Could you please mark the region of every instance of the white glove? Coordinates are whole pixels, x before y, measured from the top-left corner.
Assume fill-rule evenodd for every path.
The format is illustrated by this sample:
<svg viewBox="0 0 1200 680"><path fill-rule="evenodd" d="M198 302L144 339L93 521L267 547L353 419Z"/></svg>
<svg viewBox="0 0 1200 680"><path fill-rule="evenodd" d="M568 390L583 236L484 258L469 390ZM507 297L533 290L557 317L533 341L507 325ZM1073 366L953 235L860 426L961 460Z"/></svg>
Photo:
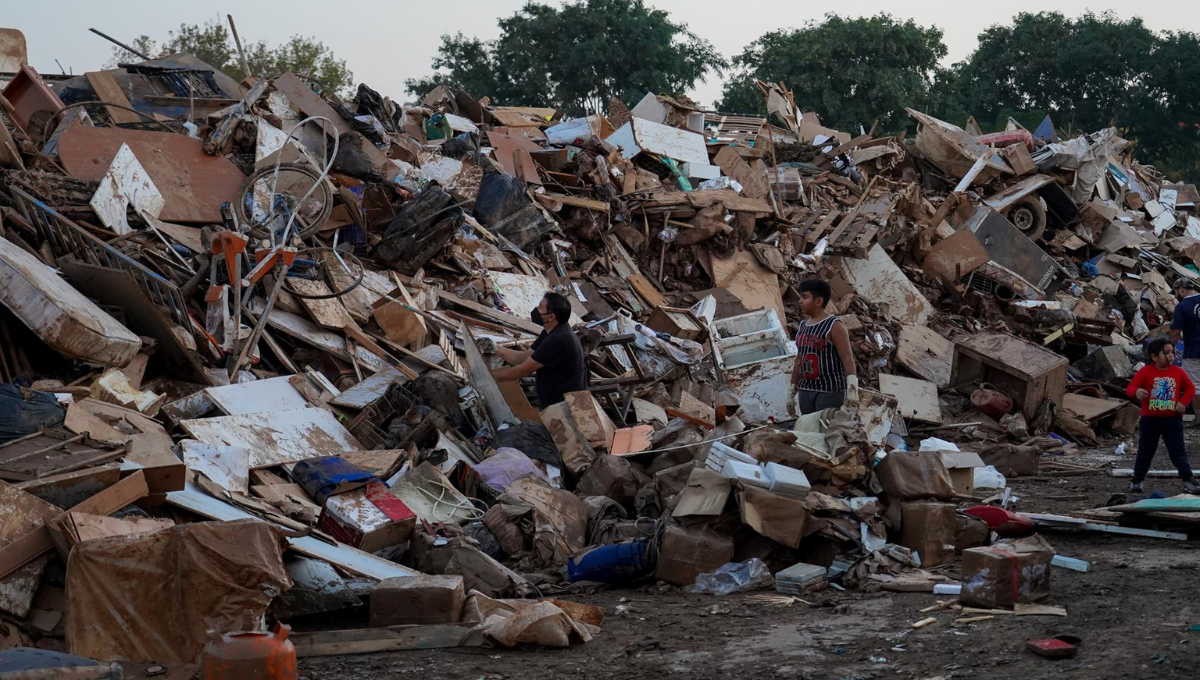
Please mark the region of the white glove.
<svg viewBox="0 0 1200 680"><path fill-rule="evenodd" d="M789 380L788 388L787 407L789 415L793 417L798 417L799 411L796 399L797 399L797 395L796 384Z"/></svg>
<svg viewBox="0 0 1200 680"><path fill-rule="evenodd" d="M851 375L846 377L847 385L844 403L848 406L858 406L859 402L859 385L857 375Z"/></svg>

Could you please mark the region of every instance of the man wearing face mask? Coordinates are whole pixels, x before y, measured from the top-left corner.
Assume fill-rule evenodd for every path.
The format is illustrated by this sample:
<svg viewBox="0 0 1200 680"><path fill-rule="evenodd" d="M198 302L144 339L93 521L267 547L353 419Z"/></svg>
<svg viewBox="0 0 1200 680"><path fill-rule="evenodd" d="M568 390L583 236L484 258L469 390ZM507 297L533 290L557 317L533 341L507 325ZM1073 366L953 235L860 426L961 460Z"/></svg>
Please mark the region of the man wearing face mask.
<svg viewBox="0 0 1200 680"><path fill-rule="evenodd" d="M532 321L544 329L528 351L498 347L496 351L510 366L495 370L493 374L497 381L510 381L534 374L538 405L542 410L557 403L564 402L564 393L586 390L585 362L581 344L569 324L571 305L567 298L557 293L547 293L531 315Z"/></svg>

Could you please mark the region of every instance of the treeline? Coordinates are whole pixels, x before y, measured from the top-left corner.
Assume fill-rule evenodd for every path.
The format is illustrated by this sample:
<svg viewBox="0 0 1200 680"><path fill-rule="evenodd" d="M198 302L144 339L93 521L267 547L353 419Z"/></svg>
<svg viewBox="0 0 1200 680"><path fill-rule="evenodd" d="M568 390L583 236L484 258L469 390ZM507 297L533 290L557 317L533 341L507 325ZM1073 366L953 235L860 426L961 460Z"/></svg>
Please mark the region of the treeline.
<svg viewBox="0 0 1200 680"><path fill-rule="evenodd" d="M664 12L636 0L578 0L556 7L532 2L510 17L500 19L500 38L488 42L461 35L443 36L431 77L407 81L410 91L419 95L444 82L504 105L553 105L574 116L606 108L613 97L631 105L647 92L683 93L711 74L725 78L721 101L707 103L724 112L764 113L764 104L754 80L781 81L791 88L801 109L815 111L828 126L855 132L879 120L878 130L895 132L914 125L903 109L912 107L961 125L973 114L984 131L1003 129L1010 116L1031 129L1047 114L1065 134L1114 126L1137 145L1139 158L1174 178L1200 176L1200 35L1186 31L1152 31L1139 18L1123 19L1111 13L1085 13L1075 19L1056 12L1020 13L1008 24L991 26L980 34L978 48L965 60L947 67L939 65L948 53L941 30L883 14L859 19L830 15L799 28L767 32L730 60Z"/></svg>

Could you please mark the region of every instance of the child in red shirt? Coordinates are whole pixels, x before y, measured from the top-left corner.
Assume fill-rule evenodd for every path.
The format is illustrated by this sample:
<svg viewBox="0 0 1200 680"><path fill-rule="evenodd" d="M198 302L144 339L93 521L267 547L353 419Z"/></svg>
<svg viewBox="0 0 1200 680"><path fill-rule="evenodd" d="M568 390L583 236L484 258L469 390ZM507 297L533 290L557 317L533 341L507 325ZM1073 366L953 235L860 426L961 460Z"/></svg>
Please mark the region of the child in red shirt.
<svg viewBox="0 0 1200 680"><path fill-rule="evenodd" d="M1196 387L1182 368L1173 365L1174 347L1167 338L1157 338L1149 344L1148 351L1151 362L1139 370L1127 387L1127 394L1141 401L1141 416L1139 422L1139 444L1130 491L1136 493L1142 493L1142 483L1148 473L1160 439L1164 440L1170 460L1177 470L1187 493L1200 494L1200 484L1195 484L1185 448L1182 415L1196 393Z"/></svg>

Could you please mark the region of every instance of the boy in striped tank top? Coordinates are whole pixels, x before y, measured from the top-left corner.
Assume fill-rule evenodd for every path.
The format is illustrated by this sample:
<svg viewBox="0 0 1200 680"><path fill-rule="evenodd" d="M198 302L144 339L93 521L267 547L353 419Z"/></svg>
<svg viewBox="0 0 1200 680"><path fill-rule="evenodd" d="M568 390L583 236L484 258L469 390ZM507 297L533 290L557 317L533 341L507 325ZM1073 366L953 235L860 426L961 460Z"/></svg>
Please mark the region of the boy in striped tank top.
<svg viewBox="0 0 1200 680"><path fill-rule="evenodd" d="M825 280L811 279L802 282L799 287L801 309L806 318L802 321L796 337L798 351L791 382L794 395L789 398L789 411L794 415L802 415L847 404L856 405L858 401L858 382L847 328L837 317L826 312L825 308L832 294L829 284Z"/></svg>

